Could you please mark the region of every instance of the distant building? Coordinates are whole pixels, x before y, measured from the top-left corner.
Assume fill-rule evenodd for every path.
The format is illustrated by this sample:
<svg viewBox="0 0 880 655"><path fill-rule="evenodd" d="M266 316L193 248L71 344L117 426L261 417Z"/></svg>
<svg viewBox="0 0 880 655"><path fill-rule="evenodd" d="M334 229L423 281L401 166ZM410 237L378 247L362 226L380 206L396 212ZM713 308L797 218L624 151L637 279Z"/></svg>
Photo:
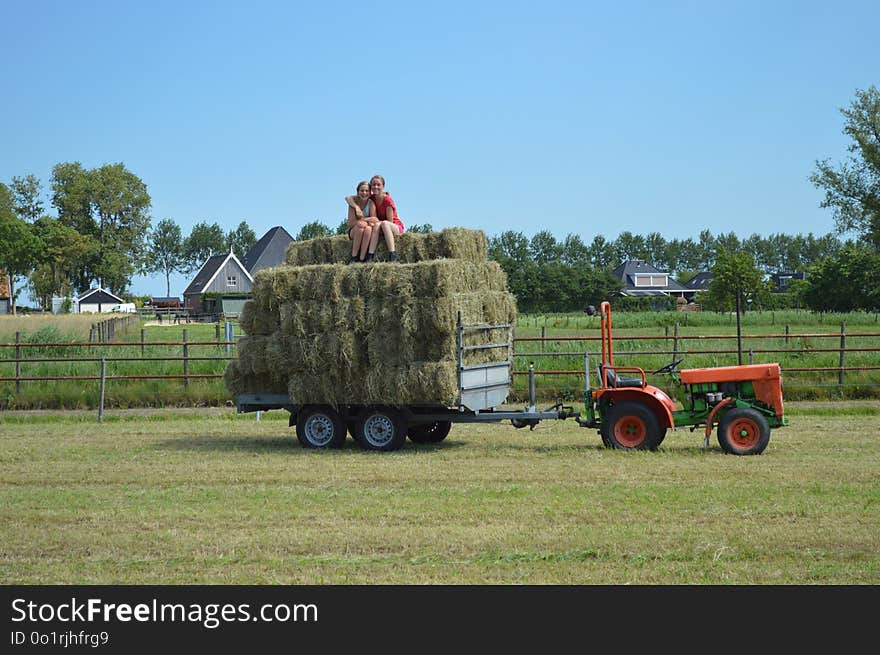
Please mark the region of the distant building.
<svg viewBox="0 0 880 655"><path fill-rule="evenodd" d="M666 272L661 271L652 265L640 260L627 260L614 270L611 274L623 281L624 287L619 291L620 295L630 297L656 297L663 296L692 297L695 291L686 287L679 283Z"/></svg>
<svg viewBox="0 0 880 655"><path fill-rule="evenodd" d="M251 275L239 259L231 251L226 254L212 256L205 262L183 294L185 308L191 314L199 315L240 314L241 307L252 291L253 279Z"/></svg>
<svg viewBox="0 0 880 655"><path fill-rule="evenodd" d="M91 289L84 293L74 300L74 312L83 313L104 313L119 312L123 307L127 311L127 303L121 298L99 287Z"/></svg>
<svg viewBox="0 0 880 655"><path fill-rule="evenodd" d="M248 252L243 258L242 263L246 269L252 276L258 271L265 268L275 267L284 263L288 247L295 239L281 226L276 226L267 231Z"/></svg>
<svg viewBox="0 0 880 655"><path fill-rule="evenodd" d="M10 285L8 276L0 272L0 315L11 313L11 300Z"/></svg>
<svg viewBox="0 0 880 655"><path fill-rule="evenodd" d="M794 280L805 280L807 276L806 272L780 272L771 275L771 279L773 284L772 292L783 293L789 291L790 283Z"/></svg>

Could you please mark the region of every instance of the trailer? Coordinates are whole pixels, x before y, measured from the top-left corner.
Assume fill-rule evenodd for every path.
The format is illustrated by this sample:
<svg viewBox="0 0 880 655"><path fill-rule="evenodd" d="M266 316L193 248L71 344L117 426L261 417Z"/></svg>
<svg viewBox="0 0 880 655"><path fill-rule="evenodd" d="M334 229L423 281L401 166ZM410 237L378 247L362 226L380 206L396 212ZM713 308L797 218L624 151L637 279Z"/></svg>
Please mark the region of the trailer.
<svg viewBox="0 0 880 655"><path fill-rule="evenodd" d="M506 401L510 392L511 368L509 359L469 365L464 364L466 352L474 350L487 350L507 353L513 351L512 324L476 325L464 326L459 315L457 326L458 397L455 406L433 405L361 405L299 404L285 394L249 393L236 395L235 402L238 414L282 408L290 412L289 426L296 428L297 439L302 446L310 448L341 448L349 433L357 444L368 450L389 451L400 449L407 437L414 443L438 443L447 437L453 423L479 423L509 421L516 427L534 427L544 420L561 420L580 416L573 408L559 403L540 411L535 404L534 366L530 365L529 386L530 393L528 406L520 411L499 409ZM465 345L465 333L501 331L507 336L504 341L480 345Z"/></svg>
<svg viewBox="0 0 880 655"><path fill-rule="evenodd" d="M716 424L718 442L724 452L737 455L762 454L769 442L771 429L787 425L783 410L781 370L778 363L679 370L680 359L650 373L669 375L681 408L665 391L647 382L647 373L641 368L614 365L611 306L603 301L598 312L589 305L586 312L601 315L601 358L595 374L599 384L593 389L590 380L592 373L588 352L584 354L583 412L558 402L542 411L535 406L535 366L529 364L529 405L519 410L502 409L510 393L513 328L511 324L463 325L459 314L457 325L458 394L454 405L358 405L300 404L285 394L243 393L234 397L238 413L283 409L290 412L289 426L294 427L301 446L320 449L341 447L349 434L364 449L391 452L402 447L406 439L418 444L439 443L447 437L453 423L479 423L509 421L516 428L535 428L541 421L575 419L580 427L596 428L605 447L626 450L657 450L669 429L705 427L705 447ZM507 335L504 341L479 345L465 345L465 334L472 331L500 331ZM478 349L507 353L507 359L478 364L464 365L466 352Z"/></svg>

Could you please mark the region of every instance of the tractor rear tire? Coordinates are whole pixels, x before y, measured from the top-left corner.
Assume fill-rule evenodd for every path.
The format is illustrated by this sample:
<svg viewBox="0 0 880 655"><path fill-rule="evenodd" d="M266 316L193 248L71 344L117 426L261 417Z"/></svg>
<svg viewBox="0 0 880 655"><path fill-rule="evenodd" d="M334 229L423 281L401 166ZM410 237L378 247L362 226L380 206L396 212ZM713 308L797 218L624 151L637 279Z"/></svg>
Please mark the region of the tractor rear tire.
<svg viewBox="0 0 880 655"><path fill-rule="evenodd" d="M770 428L766 419L760 412L751 408L735 408L726 412L720 421L718 427L717 438L720 446L725 453L737 455L756 455L762 453L767 447L770 437Z"/></svg>
<svg viewBox="0 0 880 655"><path fill-rule="evenodd" d="M302 446L308 448L339 448L344 444L346 437L346 429L345 424L338 412L327 406L314 405L302 408L298 413L296 425L297 439Z"/></svg>
<svg viewBox="0 0 880 655"><path fill-rule="evenodd" d="M661 427L658 417L649 407L641 403L632 401L625 401L611 406L604 418L602 427L603 435L603 441L613 448L625 450L655 450L665 435L665 430Z"/></svg>
<svg viewBox="0 0 880 655"><path fill-rule="evenodd" d="M444 440L451 430L452 425L451 421L437 421L432 423L413 425L408 428L408 436L411 441L419 444L438 443Z"/></svg>

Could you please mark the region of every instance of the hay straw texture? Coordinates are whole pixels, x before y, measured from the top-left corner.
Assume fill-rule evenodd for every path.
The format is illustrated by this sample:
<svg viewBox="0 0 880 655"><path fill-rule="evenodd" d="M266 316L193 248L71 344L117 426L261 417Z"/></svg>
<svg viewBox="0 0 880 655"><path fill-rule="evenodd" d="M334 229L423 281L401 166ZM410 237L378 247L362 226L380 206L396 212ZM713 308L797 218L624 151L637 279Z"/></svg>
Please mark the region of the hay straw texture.
<svg viewBox="0 0 880 655"><path fill-rule="evenodd" d="M225 377L227 388L235 395L246 392L288 393L294 404L361 405L366 404L455 406L457 399L457 318L460 312L464 325L513 324L516 317L515 299L508 291L505 273L496 262L488 260L485 234L457 228L438 233L402 235L398 249L403 263L341 264L349 259L350 241L332 237L290 244L286 265L259 271L254 279L253 297L242 310L241 325L247 336L239 343L239 358L228 366ZM511 352L508 348L468 351L465 364L510 360ZM465 332L467 345L506 342L507 331Z"/></svg>
<svg viewBox="0 0 880 655"><path fill-rule="evenodd" d="M484 232L460 228L448 228L439 232L425 233L417 233L405 232L395 239L396 250L402 263L412 263L434 259L455 259L481 263L487 259L488 242ZM301 266L326 263L343 263L349 260L351 253L351 242L346 235L326 237L291 243L287 251L286 264L294 266ZM387 255L387 248L381 238L376 253L377 259L384 260Z"/></svg>

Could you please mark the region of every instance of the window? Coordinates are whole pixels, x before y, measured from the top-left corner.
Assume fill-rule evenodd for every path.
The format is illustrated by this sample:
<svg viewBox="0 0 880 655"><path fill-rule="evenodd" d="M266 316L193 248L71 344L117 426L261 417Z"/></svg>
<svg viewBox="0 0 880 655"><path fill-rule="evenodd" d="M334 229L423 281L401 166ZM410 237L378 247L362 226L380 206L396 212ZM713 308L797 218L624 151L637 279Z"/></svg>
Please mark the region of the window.
<svg viewBox="0 0 880 655"><path fill-rule="evenodd" d="M664 287L668 286L667 274L635 274L635 287Z"/></svg>
<svg viewBox="0 0 880 655"><path fill-rule="evenodd" d="M238 280L236 274L228 274L227 277L227 287L234 288L238 288Z"/></svg>

